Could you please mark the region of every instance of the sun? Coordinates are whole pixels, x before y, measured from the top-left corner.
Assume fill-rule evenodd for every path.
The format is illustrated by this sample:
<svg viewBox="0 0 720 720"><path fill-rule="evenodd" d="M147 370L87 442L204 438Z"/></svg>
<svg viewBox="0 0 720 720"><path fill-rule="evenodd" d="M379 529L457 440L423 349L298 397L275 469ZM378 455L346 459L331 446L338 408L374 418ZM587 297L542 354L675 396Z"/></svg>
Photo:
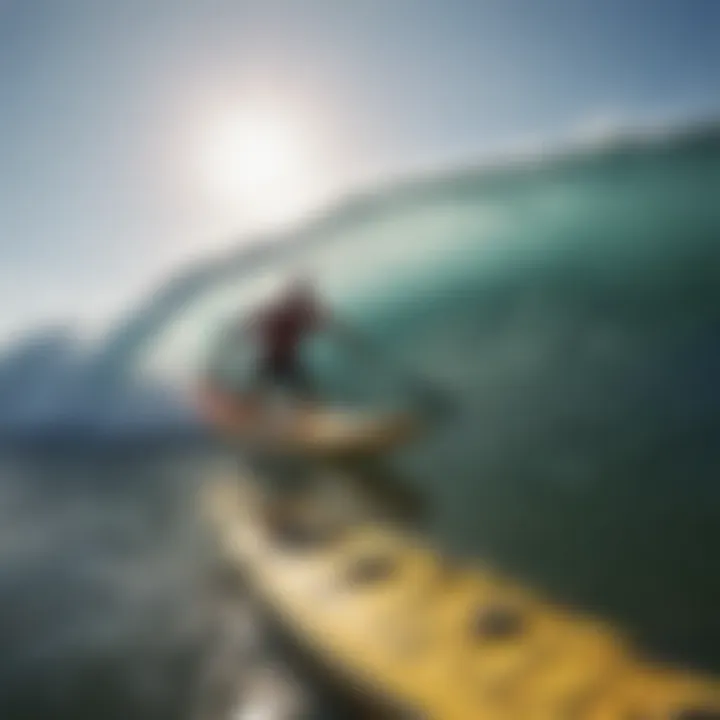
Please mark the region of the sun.
<svg viewBox="0 0 720 720"><path fill-rule="evenodd" d="M225 116L211 124L204 139L201 155L203 184L212 197L221 203L231 205L246 224L254 226L263 226L279 224L294 218L306 207L319 181L317 159L311 149L312 145L309 129L298 118L287 112L260 110L253 111L245 110Z"/></svg>

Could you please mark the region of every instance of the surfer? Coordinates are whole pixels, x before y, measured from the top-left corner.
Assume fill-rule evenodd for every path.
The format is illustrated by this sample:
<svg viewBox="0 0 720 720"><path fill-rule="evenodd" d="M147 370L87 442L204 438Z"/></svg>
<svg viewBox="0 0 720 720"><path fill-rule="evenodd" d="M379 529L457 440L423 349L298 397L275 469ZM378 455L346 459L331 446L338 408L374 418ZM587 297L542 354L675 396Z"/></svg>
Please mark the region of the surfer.
<svg viewBox="0 0 720 720"><path fill-rule="evenodd" d="M223 385L231 390L221 376L235 373L219 369L223 359L233 366L238 342L253 341L258 351L258 357L251 375L250 384L243 393L243 406L251 414L261 409L268 392L279 390L288 393L292 401L300 405L311 406L318 402L317 389L303 361L301 350L306 340L317 333L329 331L356 354L378 361L404 384L423 412L444 415L453 404L446 391L396 365L366 338L344 322L340 321L321 299L313 283L305 277L294 277L276 298L233 323L224 335L226 342L219 344L221 349L209 371L210 384L219 387Z"/></svg>
<svg viewBox="0 0 720 720"><path fill-rule="evenodd" d="M320 299L313 284L305 278L297 278L292 280L284 291L276 300L256 310L240 321L238 329L246 337L253 338L260 350L252 385L261 391L279 389L289 392L296 401L311 403L316 397L316 388L303 361L301 351L304 343L311 335L336 326L329 309Z"/></svg>

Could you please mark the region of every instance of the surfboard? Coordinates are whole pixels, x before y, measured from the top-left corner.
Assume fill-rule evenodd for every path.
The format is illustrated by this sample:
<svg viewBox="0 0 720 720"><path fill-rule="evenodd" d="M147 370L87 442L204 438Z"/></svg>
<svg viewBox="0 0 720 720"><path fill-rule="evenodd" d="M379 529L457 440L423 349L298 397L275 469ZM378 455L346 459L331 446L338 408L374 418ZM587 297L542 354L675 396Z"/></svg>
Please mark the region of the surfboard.
<svg viewBox="0 0 720 720"><path fill-rule="evenodd" d="M259 407L240 398L235 398L207 389L202 393L202 406L205 414L212 424L225 433L255 448L285 453L326 457L366 456L387 453L416 438L424 427L419 417L409 413L372 411L329 407L285 407L278 411Z"/></svg>
<svg viewBox="0 0 720 720"><path fill-rule="evenodd" d="M261 438L271 446L288 451L325 456L369 454L375 455L388 452L409 441L417 435L420 429L420 422L414 417L397 413L378 413L326 408L311 410L301 410L293 412L290 417L275 424L271 423Z"/></svg>
<svg viewBox="0 0 720 720"><path fill-rule="evenodd" d="M716 680L659 667L641 658L619 633L605 624L558 607L491 570L449 562L420 537L399 526L370 520L344 525L299 525L289 535L268 524L261 487L249 474L238 481L224 477L208 487L204 504L227 562L242 572L253 590L299 644L348 685L410 715L439 720L501 720L505 718L603 720L631 717L674 718L719 718L720 689Z"/></svg>

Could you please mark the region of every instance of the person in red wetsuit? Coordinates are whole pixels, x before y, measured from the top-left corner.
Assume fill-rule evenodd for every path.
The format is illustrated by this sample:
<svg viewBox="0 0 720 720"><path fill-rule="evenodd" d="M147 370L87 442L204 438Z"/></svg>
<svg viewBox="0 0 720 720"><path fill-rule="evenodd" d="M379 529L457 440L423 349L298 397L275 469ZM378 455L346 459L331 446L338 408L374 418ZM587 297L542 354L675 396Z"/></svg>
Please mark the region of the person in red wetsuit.
<svg viewBox="0 0 720 720"><path fill-rule="evenodd" d="M298 399L311 400L315 395L313 384L301 360L301 349L304 341L314 333L331 327L331 316L328 310L320 301L311 282L301 279L296 279L290 283L289 287L277 301L251 315L244 323L244 328L258 343L260 350L256 381L263 387L280 387L291 391Z"/></svg>

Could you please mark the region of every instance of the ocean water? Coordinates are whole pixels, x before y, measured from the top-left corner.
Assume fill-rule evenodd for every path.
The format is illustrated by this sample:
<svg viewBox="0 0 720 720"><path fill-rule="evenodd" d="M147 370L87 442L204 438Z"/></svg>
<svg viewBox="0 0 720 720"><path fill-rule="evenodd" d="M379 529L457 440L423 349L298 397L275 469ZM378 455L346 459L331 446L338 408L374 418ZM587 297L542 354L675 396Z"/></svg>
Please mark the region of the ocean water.
<svg viewBox="0 0 720 720"><path fill-rule="evenodd" d="M228 718L355 717L334 692L307 678L307 671L288 661L284 648L237 580L218 563L212 540L197 514L199 491L217 464L217 452L166 446L159 450L55 448L33 453L5 451L0 458L2 485L2 548L0 552L0 714L1 718L158 719L218 720Z"/></svg>
<svg viewBox="0 0 720 720"><path fill-rule="evenodd" d="M436 543L454 554L481 559L575 607L610 618L663 660L720 672L720 488L717 477L720 459L720 130L712 126L665 138L644 139L409 182L358 197L251 260L243 251L191 269L160 292L109 339L102 361L104 377L131 372L189 389L221 323L270 291L293 269L311 271L336 310L373 339L387 357L430 377L456 399L458 411L431 436L397 456L398 467L435 502L430 531ZM198 717L195 703L217 651L211 640L218 606L207 575L212 562L192 498L215 460L212 453L182 450L169 443L161 450L40 458L3 455L2 545L0 685L16 717L68 716L81 707L95 707L94 717ZM310 348L309 359L329 399L370 403L407 401L408 392L383 359L359 358L326 340ZM242 678L250 665L227 661L222 672ZM293 674L273 653L265 662L286 679ZM227 369L241 374L248 361L237 356ZM303 687L304 702L324 701Z"/></svg>

